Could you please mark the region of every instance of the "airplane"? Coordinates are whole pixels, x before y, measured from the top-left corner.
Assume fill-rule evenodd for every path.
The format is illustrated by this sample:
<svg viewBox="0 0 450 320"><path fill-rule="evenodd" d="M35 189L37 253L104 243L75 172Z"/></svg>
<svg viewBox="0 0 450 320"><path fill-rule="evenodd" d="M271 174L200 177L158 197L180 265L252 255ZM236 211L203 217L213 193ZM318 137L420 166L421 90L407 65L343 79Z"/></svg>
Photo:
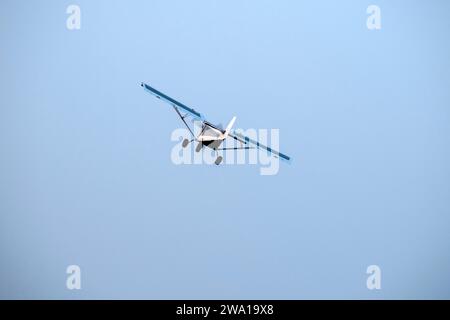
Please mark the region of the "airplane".
<svg viewBox="0 0 450 320"><path fill-rule="evenodd" d="M220 125L215 125L205 120L204 116L202 114L170 97L152 87L147 84L142 82L141 85L146 91L172 106L175 111L191 134L193 139L184 139L182 143L182 147L185 148L191 143L195 141L198 142L195 152L200 152L203 147L208 147L214 150L218 155L217 151L226 150L232 150L251 149L258 148L266 151L273 156L287 162L291 162L291 157L264 145L238 132L232 131L232 128L236 120L235 115L224 130ZM229 137L241 142L241 147L229 148L220 148L221 144ZM187 117L191 117L193 122L198 120L201 124L201 128L200 133L196 136L191 128L185 120ZM223 159L219 154L214 163L219 166Z"/></svg>

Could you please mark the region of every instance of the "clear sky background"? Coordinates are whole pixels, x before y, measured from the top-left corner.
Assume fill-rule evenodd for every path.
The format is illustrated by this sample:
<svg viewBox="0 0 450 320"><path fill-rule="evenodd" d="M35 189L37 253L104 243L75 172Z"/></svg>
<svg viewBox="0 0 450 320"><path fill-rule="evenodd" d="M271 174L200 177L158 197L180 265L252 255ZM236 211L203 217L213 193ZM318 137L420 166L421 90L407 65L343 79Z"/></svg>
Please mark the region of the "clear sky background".
<svg viewBox="0 0 450 320"><path fill-rule="evenodd" d="M0 11L0 298L21 298L276 299L331 298L381 299L402 298L450 298L450 59L448 1L347 1L31 1L1 0ZM182 126L174 111L141 89L141 80L202 112L210 121L225 123L237 114L237 128L279 128L281 149L295 159L291 165L281 164L278 176L260 176L258 166L175 166L170 159L172 130ZM382 269L382 290L369 291L366 287L366 268L374 263ZM66 266L74 264L82 267L82 290L66 289ZM72 3L81 6L81 30L66 29L66 7ZM382 30L368 30L366 9L371 3L381 7Z"/></svg>

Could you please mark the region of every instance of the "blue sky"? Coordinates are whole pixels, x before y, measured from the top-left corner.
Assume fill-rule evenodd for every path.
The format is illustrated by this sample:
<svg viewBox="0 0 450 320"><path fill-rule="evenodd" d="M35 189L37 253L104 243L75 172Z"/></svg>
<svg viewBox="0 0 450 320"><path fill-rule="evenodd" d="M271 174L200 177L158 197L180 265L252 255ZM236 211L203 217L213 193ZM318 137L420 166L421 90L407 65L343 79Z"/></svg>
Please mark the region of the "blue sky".
<svg viewBox="0 0 450 320"><path fill-rule="evenodd" d="M2 1L0 13L0 298L82 299L91 298L184 299L277 299L332 298L347 299L450 298L450 169L450 121L449 2L443 1L44 1ZM257 166L175 166L170 159L172 130L182 126L174 112L141 89L143 81L203 113L210 121L226 123L235 115L240 128L279 128L281 149L295 159L291 165L281 164L278 176L261 176ZM66 290L66 267L75 263L82 269L82 290ZM366 289L366 268L374 263L382 269L382 290ZM81 30L66 29L66 7L72 3L81 7ZM366 9L371 3L381 7L382 30L368 30Z"/></svg>

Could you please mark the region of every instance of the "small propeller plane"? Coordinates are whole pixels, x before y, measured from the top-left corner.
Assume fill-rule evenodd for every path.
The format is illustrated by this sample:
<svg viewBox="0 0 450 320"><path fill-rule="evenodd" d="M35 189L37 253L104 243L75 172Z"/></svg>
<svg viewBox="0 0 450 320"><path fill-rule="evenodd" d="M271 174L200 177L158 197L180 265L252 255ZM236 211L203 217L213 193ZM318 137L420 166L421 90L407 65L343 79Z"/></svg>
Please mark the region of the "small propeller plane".
<svg viewBox="0 0 450 320"><path fill-rule="evenodd" d="M193 139L184 139L182 143L182 147L185 148L191 143L195 141L198 142L196 149L196 152L200 152L204 146L212 149L216 152L222 150L229 150L252 149L256 148L265 150L270 154L275 157L285 161L290 162L291 158L284 154L247 137L238 132L231 131L236 119L234 116L224 130L220 125L215 125L205 120L202 114L191 108L181 103L159 91L144 83L140 85L148 92L172 106L175 111L191 134ZM241 142L241 147L229 148L220 148L221 144L229 137ZM201 124L201 128L200 133L196 136L191 128L185 119L191 117L193 121L199 121ZM215 160L215 164L218 165L222 162L223 157L219 155Z"/></svg>

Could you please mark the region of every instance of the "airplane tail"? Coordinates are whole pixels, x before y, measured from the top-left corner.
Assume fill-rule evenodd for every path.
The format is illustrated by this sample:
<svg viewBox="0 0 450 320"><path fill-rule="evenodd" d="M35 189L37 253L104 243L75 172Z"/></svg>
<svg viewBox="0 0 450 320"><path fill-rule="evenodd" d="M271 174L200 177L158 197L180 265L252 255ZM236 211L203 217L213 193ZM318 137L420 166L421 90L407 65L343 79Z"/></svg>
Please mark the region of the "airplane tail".
<svg viewBox="0 0 450 320"><path fill-rule="evenodd" d="M236 119L236 117L235 115L227 126L225 130L225 133L223 135L223 139L226 139L228 136L233 126Z"/></svg>

